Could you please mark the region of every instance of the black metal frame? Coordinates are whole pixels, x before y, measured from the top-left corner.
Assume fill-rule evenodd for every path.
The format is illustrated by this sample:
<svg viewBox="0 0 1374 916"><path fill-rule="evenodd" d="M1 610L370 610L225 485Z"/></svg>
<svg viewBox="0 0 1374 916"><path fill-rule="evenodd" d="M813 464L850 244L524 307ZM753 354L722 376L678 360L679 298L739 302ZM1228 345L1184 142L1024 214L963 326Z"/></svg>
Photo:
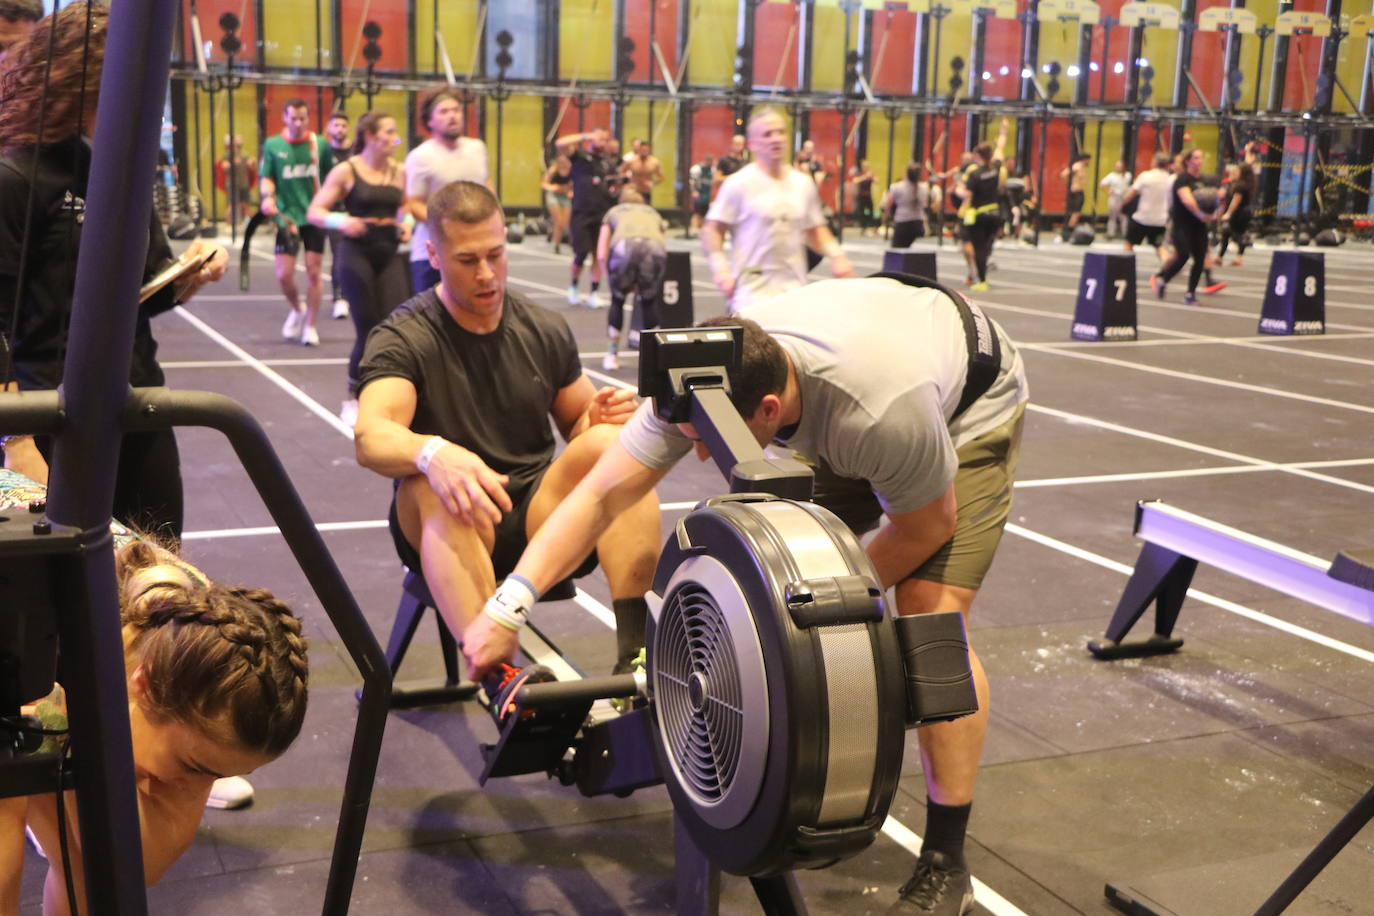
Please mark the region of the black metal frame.
<svg viewBox="0 0 1374 916"><path fill-rule="evenodd" d="M103 913L142 914L146 906L110 521L117 466L103 457L117 453L123 432L205 425L227 436L362 674L364 686L323 910L327 913L347 912L386 718L390 680L384 656L264 432L242 406L221 395L128 387L138 299L148 238L125 227L148 225L154 170L141 166L156 160L177 5L157 0L124 0L109 24L95 131L110 155L94 156L90 170L84 231L102 243L82 246L79 256L62 392L29 392L0 398L0 431L52 434L54 446L47 513L53 525L74 528L82 546L78 571L56 597L74 755L71 765L78 800L87 898Z"/></svg>

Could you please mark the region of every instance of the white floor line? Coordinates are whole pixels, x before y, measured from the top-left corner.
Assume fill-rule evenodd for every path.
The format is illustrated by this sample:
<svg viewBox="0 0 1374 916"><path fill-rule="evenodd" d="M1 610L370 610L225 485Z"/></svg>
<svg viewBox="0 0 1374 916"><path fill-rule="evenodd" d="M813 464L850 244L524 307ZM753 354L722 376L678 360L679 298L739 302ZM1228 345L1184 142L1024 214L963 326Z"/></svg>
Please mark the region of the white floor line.
<svg viewBox="0 0 1374 916"><path fill-rule="evenodd" d="M1088 425L1114 432L1216 457L1269 470L1290 474L1368 493L1374 493L1374 487L1319 473L1299 467L1285 465L1160 434L1128 427L1116 423L1033 403L1027 404L1027 410L1055 417L1071 423Z"/></svg>
<svg viewBox="0 0 1374 916"><path fill-rule="evenodd" d="M1156 480L1236 474L1270 472L1276 469L1299 469L1357 467L1374 465L1374 459L1349 459L1317 462L1295 462L1276 464L1272 467L1259 464L1174 470L1071 477L1033 479L1014 482L1014 488L1041 488L1090 484Z"/></svg>
<svg viewBox="0 0 1374 916"><path fill-rule="evenodd" d="M280 533L278 526L260 526L240 528L205 530L186 532L182 535L182 540L215 540L229 538L275 535ZM388 528L388 519L317 523L315 527L322 532L367 530Z"/></svg>
<svg viewBox="0 0 1374 916"><path fill-rule="evenodd" d="M1316 468L1365 467L1374 465L1374 459L1344 459L1315 462L1300 462L1269 465L1257 464L1146 472L1057 478L1043 478L1015 481L1014 488L1042 488L1103 483L1111 483L1250 473L1262 473L1295 468L1307 469ZM279 533L277 526L252 527L190 531L183 535L183 540L207 540L226 538L271 535ZM387 519L324 523L315 526L322 531L339 531L362 530L388 527ZM660 502L659 507L662 512L683 512L693 510L701 500Z"/></svg>
<svg viewBox="0 0 1374 916"><path fill-rule="evenodd" d="M1187 593L1189 597L1258 623L1367 662L1374 663L1374 653L1361 648L1197 589L1191 587ZM1006 531L1057 551L1128 576L1134 571L1132 567L1095 553L1012 523L1007 523Z"/></svg>
<svg viewBox="0 0 1374 916"><path fill-rule="evenodd" d="M194 298L194 302L234 302L257 301L271 301L285 303L284 297L280 292L273 294L241 292L232 294L215 294L199 293ZM259 254L256 250L253 254ZM302 266L300 270L305 270Z"/></svg>
<svg viewBox="0 0 1374 916"><path fill-rule="evenodd" d="M1089 361L1190 382L1245 391L1256 394L1364 413L1374 414L1374 406L1316 396L1275 388L1191 373L1138 363L1077 350L1066 350L1045 348L1038 351L1067 358Z"/></svg>
<svg viewBox="0 0 1374 916"><path fill-rule="evenodd" d="M325 408L299 388L275 371L183 307L178 306L174 312L228 351L250 366L311 412L322 419L339 432L351 439L353 435L352 429L342 422L337 415Z"/></svg>
<svg viewBox="0 0 1374 916"><path fill-rule="evenodd" d="M165 369L239 368L251 368L240 360L190 360L188 361L168 361L159 363ZM329 366L346 365L348 360L344 358L319 357L294 359L286 358L260 360L266 366L294 367L299 366Z"/></svg>

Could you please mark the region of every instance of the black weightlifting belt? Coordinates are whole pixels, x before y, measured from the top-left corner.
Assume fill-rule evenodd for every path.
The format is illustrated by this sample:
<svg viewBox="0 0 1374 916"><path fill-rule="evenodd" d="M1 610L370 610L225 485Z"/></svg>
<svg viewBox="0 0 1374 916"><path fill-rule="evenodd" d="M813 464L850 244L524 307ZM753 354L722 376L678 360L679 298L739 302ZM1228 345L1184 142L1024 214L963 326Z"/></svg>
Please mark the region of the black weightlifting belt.
<svg viewBox="0 0 1374 916"><path fill-rule="evenodd" d="M868 275L871 278L890 278L912 287L940 290L958 311L963 325L968 353L968 367L963 391L950 421L957 419L979 398L991 388L1001 369L1001 352L1000 343L992 323L978 306L958 291L930 279L900 272L880 272Z"/></svg>

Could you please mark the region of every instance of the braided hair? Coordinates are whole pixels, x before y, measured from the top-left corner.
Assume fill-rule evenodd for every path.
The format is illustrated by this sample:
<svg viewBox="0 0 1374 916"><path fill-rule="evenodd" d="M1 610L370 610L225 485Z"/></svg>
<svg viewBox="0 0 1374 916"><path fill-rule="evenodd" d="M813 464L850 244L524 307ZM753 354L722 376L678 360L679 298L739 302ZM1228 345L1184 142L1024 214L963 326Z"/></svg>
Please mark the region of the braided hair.
<svg viewBox="0 0 1374 916"><path fill-rule="evenodd" d="M145 541L136 539L118 552L121 622L134 631L126 643L126 665L143 667L147 680L147 698L152 715L173 719L242 748L275 757L284 752L300 732L307 704L308 660L301 625L290 609L267 590L224 586L207 581Z"/></svg>

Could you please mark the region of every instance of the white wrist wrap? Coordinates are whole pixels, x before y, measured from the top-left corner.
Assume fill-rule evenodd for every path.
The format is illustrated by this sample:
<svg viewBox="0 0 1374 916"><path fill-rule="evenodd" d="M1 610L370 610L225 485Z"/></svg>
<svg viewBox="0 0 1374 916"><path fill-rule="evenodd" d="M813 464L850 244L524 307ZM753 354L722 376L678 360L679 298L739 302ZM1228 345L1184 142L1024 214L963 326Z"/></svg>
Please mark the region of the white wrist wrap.
<svg viewBox="0 0 1374 916"><path fill-rule="evenodd" d="M828 257L833 258L844 255L843 247L836 241L832 241L823 248L822 254Z"/></svg>
<svg viewBox="0 0 1374 916"><path fill-rule="evenodd" d="M495 593L485 604L484 613L502 626L513 631L518 630L528 622L529 610L537 600L538 596L531 583L519 576L511 575L500 584Z"/></svg>
<svg viewBox="0 0 1374 916"><path fill-rule="evenodd" d="M445 445L449 444L447 440L439 436L432 436L421 449L415 460L416 467L423 474L427 474L428 468L433 458Z"/></svg>

